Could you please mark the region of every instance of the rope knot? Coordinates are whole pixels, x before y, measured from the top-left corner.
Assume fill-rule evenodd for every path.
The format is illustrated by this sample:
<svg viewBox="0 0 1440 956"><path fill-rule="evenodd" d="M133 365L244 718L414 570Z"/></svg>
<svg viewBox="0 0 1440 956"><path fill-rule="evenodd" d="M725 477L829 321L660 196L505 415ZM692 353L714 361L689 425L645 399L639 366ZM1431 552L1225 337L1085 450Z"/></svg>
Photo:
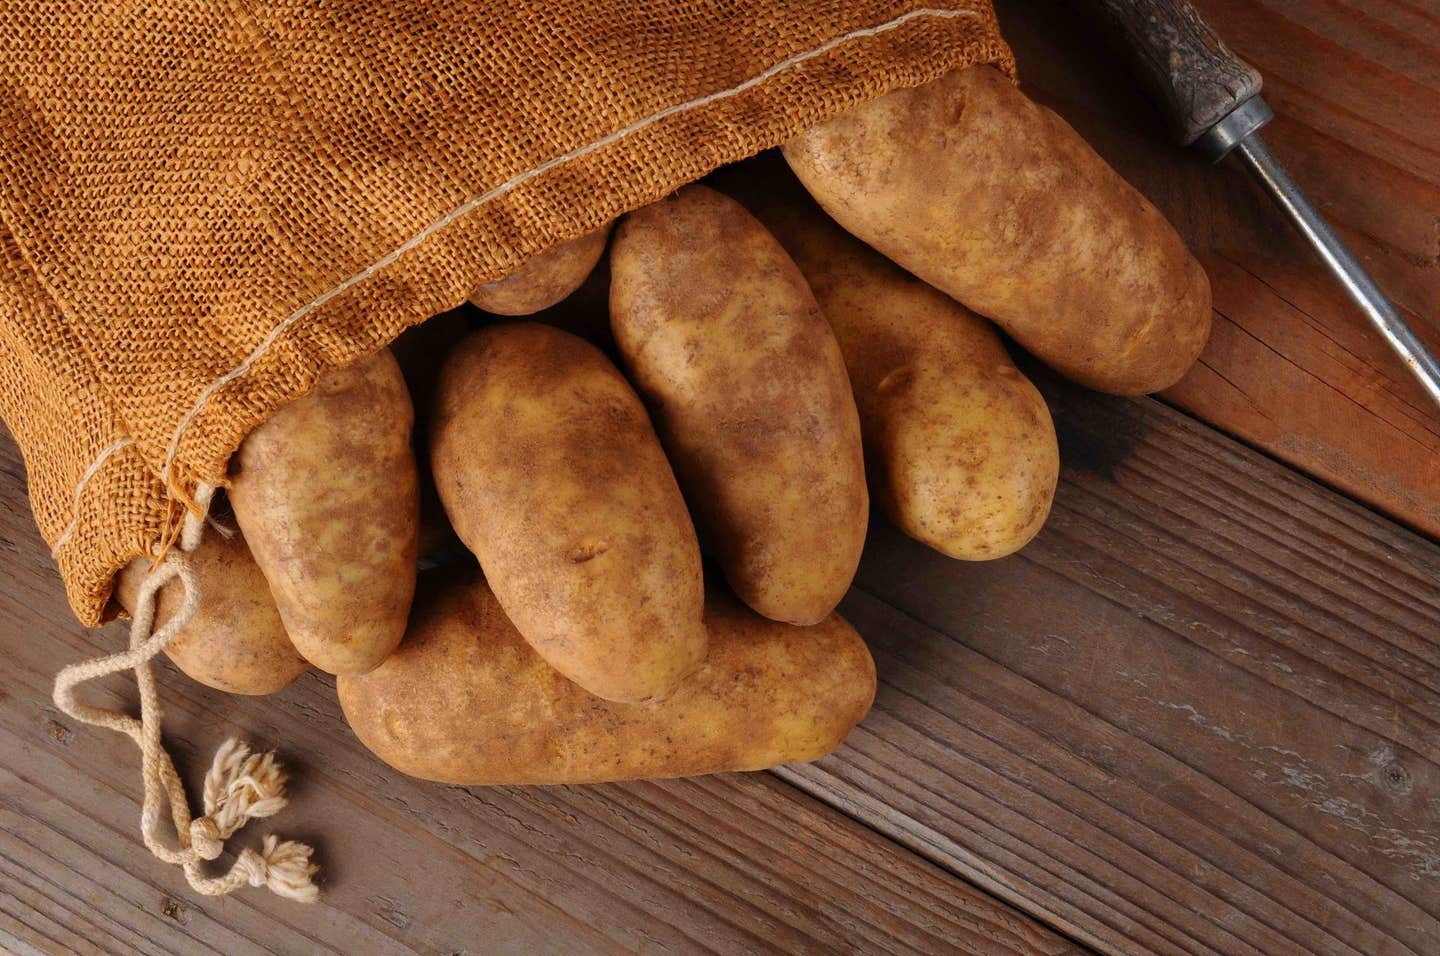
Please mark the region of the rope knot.
<svg viewBox="0 0 1440 956"><path fill-rule="evenodd" d="M219 895L245 884L269 888L272 892L304 902L313 902L319 894L311 878L319 868L310 862L311 848L305 844L278 840L274 835L265 837L262 853L245 848L227 874L214 878L201 875L198 861L216 859L223 848L223 842L250 819L268 817L279 811L286 803L284 792L285 775L273 753L253 754L245 743L231 737L218 750L205 780L203 800L206 815L190 822L191 847L197 859L187 863L186 870L193 888L208 895Z"/></svg>
<svg viewBox="0 0 1440 956"><path fill-rule="evenodd" d="M223 850L223 838L215 821L209 817L200 817L191 821L188 831L190 845L200 859L213 860L219 857Z"/></svg>
<svg viewBox="0 0 1440 956"><path fill-rule="evenodd" d="M239 875L243 877L249 886L257 888L263 887L266 883L268 878L268 865L264 857L253 849L247 848L241 852L235 865L235 869Z"/></svg>
<svg viewBox="0 0 1440 956"><path fill-rule="evenodd" d="M192 818L185 789L161 740L161 709L150 661L192 620L200 601L198 581L186 555L197 545L212 487L202 487L196 498L201 510L187 517L178 552L172 550L142 582L135 600L128 650L68 666L57 675L53 692L56 707L75 720L125 733L140 749L144 796L140 832L147 848L162 861L182 867L192 888L205 895L223 895L247 883L302 902L313 902L319 895L312 878L319 868L310 861L311 847L266 836L263 853L245 849L227 874L214 878L203 873L202 862L218 859L227 839L250 819L272 816L285 805L285 775L273 753L256 754L233 737L220 747L204 782L204 816ZM79 702L74 691L84 682L125 670L134 672L140 699L140 718ZM157 594L166 583L178 579L183 589L183 604L162 624L156 624ZM168 846L158 832L162 807L168 803L179 847Z"/></svg>
<svg viewBox="0 0 1440 956"><path fill-rule="evenodd" d="M312 880L319 867L309 860L313 849L307 845L293 841L282 841L270 834L264 840L261 853L249 848L242 851L232 871L237 879L243 878L251 887L266 887L276 894L303 902L312 902L318 897L318 889Z"/></svg>

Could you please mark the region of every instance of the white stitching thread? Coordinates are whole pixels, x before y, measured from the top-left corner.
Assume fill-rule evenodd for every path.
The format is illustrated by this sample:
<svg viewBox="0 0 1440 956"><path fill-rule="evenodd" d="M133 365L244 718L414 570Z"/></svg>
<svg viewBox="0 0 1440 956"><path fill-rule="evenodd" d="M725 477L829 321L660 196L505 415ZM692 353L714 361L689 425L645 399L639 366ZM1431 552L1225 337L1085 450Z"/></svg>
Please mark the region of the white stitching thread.
<svg viewBox="0 0 1440 956"><path fill-rule="evenodd" d="M433 235L483 205L558 166L592 153L671 116L738 95L787 70L854 40L880 35L921 17L956 18L977 16L973 10L922 8L909 11L879 25L857 29L838 36L808 51L789 57L736 86L662 109L588 144L549 160L468 201L421 230L404 243L363 270L349 277L289 315L275 326L266 336L239 364L207 386L178 425L168 446L162 472L168 482L182 436L211 397L228 383L244 375L287 329L300 319L391 264ZM113 452L129 442L127 438L106 450L87 471L76 491L75 501L76 515L52 552L52 557L73 533L79 519L79 496L85 484Z"/></svg>
<svg viewBox="0 0 1440 956"><path fill-rule="evenodd" d="M423 229L400 246L360 272L353 275L292 313L274 327L245 359L206 388L179 424L168 446L162 473L168 483L181 437L210 398L228 383L245 374L288 328L298 320L394 262L434 234L481 206L555 167L589 154L668 117L737 95L760 84L781 72L825 53L852 40L873 36L898 27L911 20L924 16L952 18L975 15L974 11L923 8L908 12L877 26L858 29L834 38L811 50L788 58L734 87L663 109L586 145L547 161L466 202Z"/></svg>
<svg viewBox="0 0 1440 956"><path fill-rule="evenodd" d="M86 470L82 476L73 493L73 509L72 520L56 541L51 551L52 560L58 558L58 553L71 538L78 527L82 495L86 487L112 455L131 444L133 440L127 436L119 439L103 450Z"/></svg>

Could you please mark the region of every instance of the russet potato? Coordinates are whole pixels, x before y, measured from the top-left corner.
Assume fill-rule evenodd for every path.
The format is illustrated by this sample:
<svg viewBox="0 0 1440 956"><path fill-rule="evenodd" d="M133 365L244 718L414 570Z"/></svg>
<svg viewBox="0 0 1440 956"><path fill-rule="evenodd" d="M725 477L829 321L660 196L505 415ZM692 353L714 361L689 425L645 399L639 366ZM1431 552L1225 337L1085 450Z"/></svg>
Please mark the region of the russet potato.
<svg viewBox="0 0 1440 956"><path fill-rule="evenodd" d="M578 289L594 269L603 254L610 228L608 224L600 229L553 247L528 259L506 277L480 286L470 297L470 303L487 312L511 317L530 315L557 304Z"/></svg>
<svg viewBox="0 0 1440 956"><path fill-rule="evenodd" d="M399 367L386 349L323 376L309 394L283 407L249 434L233 458L229 496L237 521L270 587L290 640L308 661L329 673L361 673L378 665L403 636L416 576L418 504L417 467L411 445L412 407Z"/></svg>
<svg viewBox="0 0 1440 956"><path fill-rule="evenodd" d="M518 633L485 583L470 569L447 569L427 574L408 635L394 655L372 673L337 679L338 696L348 723L364 745L398 771L424 779L463 785L572 784L764 769L781 763L814 760L835 748L868 711L877 686L874 665L862 639L836 614L807 629L760 619L727 595L712 592L705 608L711 643L706 662L664 700L641 703L612 703L588 693L549 666Z"/></svg>
<svg viewBox="0 0 1440 956"><path fill-rule="evenodd" d="M209 529L194 550L186 554L202 596L195 614L163 650L182 672L201 684L234 694L265 695L284 689L310 667L288 638L266 580L241 536L226 537ZM117 577L116 598L128 613L134 614L139 589L153 562L143 556L132 561ZM155 628L165 625L183 603L183 584L172 578L156 592Z"/></svg>
<svg viewBox="0 0 1440 956"><path fill-rule="evenodd" d="M1053 112L1032 102L994 67L982 65L956 71L921 87L894 91L850 110L786 143L783 155L813 196L840 225L915 275L1002 326L1022 346L1065 375L1094 389L1121 394L1153 392L1174 384L1195 363L1209 332L1211 304L1208 278L1166 219Z"/></svg>
<svg viewBox="0 0 1440 956"><path fill-rule="evenodd" d="M629 214L618 228L611 257L611 320L617 346L640 393L645 398L705 543L741 599L766 617L797 624L810 624L829 615L850 585L859 561L867 527L868 503L859 423L841 351L800 271L766 229L737 202L703 186L687 186L671 197Z"/></svg>
<svg viewBox="0 0 1440 956"><path fill-rule="evenodd" d="M887 515L907 534L952 557L970 560L998 558L1018 550L1038 532L1049 512L1058 478L1059 459L1055 429L1044 399L1030 381L1016 369L991 323L891 263L828 219L780 164L752 163L739 180L739 195L773 232L802 270L842 348L860 414L871 493Z"/></svg>
<svg viewBox="0 0 1440 956"><path fill-rule="evenodd" d="M610 700L635 701L666 696L704 659L703 578L694 528L669 465L640 400L624 377L595 347L563 331L533 322L490 326L472 334L455 349L442 372L431 427L431 465L438 492L458 536L477 557L499 601L520 632L549 664L590 692Z"/></svg>

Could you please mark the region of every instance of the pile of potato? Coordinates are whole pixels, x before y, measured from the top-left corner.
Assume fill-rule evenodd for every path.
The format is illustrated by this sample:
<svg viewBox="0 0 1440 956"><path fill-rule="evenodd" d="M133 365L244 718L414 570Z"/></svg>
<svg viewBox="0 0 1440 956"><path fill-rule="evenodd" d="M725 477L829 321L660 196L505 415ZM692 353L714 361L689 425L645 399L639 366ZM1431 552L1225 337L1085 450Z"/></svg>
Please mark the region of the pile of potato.
<svg viewBox="0 0 1440 956"><path fill-rule="evenodd" d="M802 135L774 156L722 172L722 191L694 184L598 232L550 250L474 293L473 304L495 316L541 315L537 322L445 314L406 334L394 346L337 371L254 431L235 455L227 496L238 532L208 534L190 557L204 596L200 611L166 651L196 681L240 694L280 690L312 665L335 675L344 713L361 742L399 771L455 784L569 783L756 769L825 755L865 716L876 690L875 668L862 640L834 611L856 574L872 499L906 533L951 557L980 561L1016 552L1039 531L1049 510L1059 471L1055 432L1043 398L1014 365L991 321L1057 371L1099 390L1132 395L1169 386L1195 361L1209 329L1209 283L1170 225L1052 113L1029 102L1001 73L982 65L876 99ZM120 576L119 599L130 607L149 561L137 560ZM160 621L180 600L169 584L160 594ZM607 309L603 269L586 285L609 245ZM601 335L586 318L609 316Z"/></svg>

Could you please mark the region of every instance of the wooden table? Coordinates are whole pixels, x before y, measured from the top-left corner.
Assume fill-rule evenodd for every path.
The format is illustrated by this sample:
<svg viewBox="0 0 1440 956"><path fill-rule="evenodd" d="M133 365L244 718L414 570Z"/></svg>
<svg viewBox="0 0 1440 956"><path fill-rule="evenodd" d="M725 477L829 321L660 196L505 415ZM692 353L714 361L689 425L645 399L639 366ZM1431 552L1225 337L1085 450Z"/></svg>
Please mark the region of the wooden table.
<svg viewBox="0 0 1440 956"><path fill-rule="evenodd" d="M237 732L263 746L285 741L294 801L273 828L316 844L325 869L322 902L309 909L254 892L205 901L138 845L137 758L127 743L68 722L49 703L51 677L62 664L120 645L118 626L90 633L75 625L28 512L23 467L9 439L0 443L0 642L0 947L25 952L561 952L625 950L1015 952L1437 953L1440 934L1440 547L1422 535L1440 533L1440 420L1238 169L1210 169L1156 140L1151 115L1077 24L1047 4L1000 4L1030 92L1059 110L1174 219L1206 263L1215 286L1217 329L1200 368L1162 399L1106 399L1038 375L1056 416L1066 468L1049 526L1020 556L984 565L949 562L877 521L858 582L842 609L872 644L882 681L874 712L838 753L816 764L763 774L584 788L461 790L406 780L375 761L344 728L329 679L311 675L273 699L226 698L161 667L167 737L192 782L222 737ZM1238 51L1260 66L1278 114L1271 142L1402 306L1429 311L1421 331L1436 340L1440 268L1440 12L1401 2L1211 0L1201 4ZM133 688L117 679L94 692L103 704L133 704Z"/></svg>

